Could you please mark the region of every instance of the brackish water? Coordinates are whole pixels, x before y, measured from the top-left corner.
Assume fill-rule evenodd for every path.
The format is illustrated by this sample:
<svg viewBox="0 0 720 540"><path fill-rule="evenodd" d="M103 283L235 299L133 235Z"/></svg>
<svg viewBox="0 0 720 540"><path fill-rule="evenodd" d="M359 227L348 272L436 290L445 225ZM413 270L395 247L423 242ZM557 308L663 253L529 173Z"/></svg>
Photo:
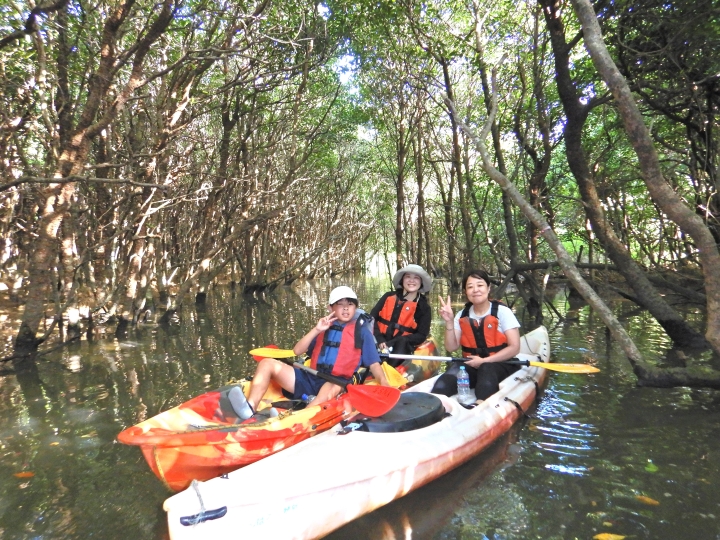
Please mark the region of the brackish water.
<svg viewBox="0 0 720 540"><path fill-rule="evenodd" d="M710 390L639 388L621 351L609 340L599 319L586 307L572 311L561 292L553 299L556 309L571 318L561 323L545 312L555 362L591 362L603 371L594 375L550 374L548 386L529 417L482 455L440 479L382 509L349 524L331 535L335 539L470 539L513 540L588 539L605 532L636 539L720 539L720 449L720 392ZM255 364L246 351L271 343L290 348L323 314L328 292L338 282L318 281L278 290L259 299L216 288L209 296L205 310L189 305L169 329L146 325L132 330L121 339L99 336L42 357L37 377L0 377L0 539L162 539L168 537L162 505L169 493L148 469L139 449L118 444L114 437L124 428L235 378L252 374ZM634 314L632 306L624 302L614 305L645 357L659 362L669 342L646 314ZM368 310L385 289L378 281L351 282ZM436 319L433 334L442 336L442 324ZM269 479L282 490L282 478ZM369 456L365 467L383 456Z"/></svg>

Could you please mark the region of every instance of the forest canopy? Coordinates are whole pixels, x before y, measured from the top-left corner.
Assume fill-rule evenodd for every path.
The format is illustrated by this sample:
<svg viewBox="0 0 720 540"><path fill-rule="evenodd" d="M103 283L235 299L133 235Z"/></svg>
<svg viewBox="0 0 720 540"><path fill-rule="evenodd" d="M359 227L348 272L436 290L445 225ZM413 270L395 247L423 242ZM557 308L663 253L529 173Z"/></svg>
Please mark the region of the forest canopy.
<svg viewBox="0 0 720 540"><path fill-rule="evenodd" d="M91 5L78 0L59 0L31 6L7 5L0 13L0 229L0 288L24 309L12 346L18 359L52 337L71 338L80 321L133 325L151 316L166 320L190 297L201 303L213 283L232 281L248 293L315 277L362 271L371 257L382 256L390 266L416 262L456 287L463 272L480 264L489 269L502 288L513 280L528 302L542 303L542 275L559 272L571 279L569 265L611 269L620 279L620 293L650 312L677 345L720 349L720 292L718 140L720 5L710 0L669 2L587 1L490 2L482 0L430 2L260 1L256 2L104 0ZM693 328L661 293L668 288L706 310L706 328Z"/></svg>

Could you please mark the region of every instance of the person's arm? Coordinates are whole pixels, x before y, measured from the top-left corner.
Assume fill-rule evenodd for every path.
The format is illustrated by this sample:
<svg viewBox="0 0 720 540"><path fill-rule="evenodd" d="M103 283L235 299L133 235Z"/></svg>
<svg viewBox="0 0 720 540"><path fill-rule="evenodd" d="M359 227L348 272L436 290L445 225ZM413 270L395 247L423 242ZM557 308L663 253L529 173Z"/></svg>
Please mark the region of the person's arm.
<svg viewBox="0 0 720 540"><path fill-rule="evenodd" d="M520 352L520 337L519 328L513 328L504 332L507 339L507 346L496 353L488 357L470 356L465 364L475 368L479 367L482 363L491 362L500 362L514 358Z"/></svg>
<svg viewBox="0 0 720 540"><path fill-rule="evenodd" d="M375 379L383 386L389 386L389 383L386 378L381 366L381 360L373 339L371 334L365 326L361 331L361 336L362 340L361 347L361 365L368 367Z"/></svg>
<svg viewBox="0 0 720 540"><path fill-rule="evenodd" d="M311 342L322 332L328 330L337 319L333 313L320 319L314 328L310 330L307 334L300 339L293 348L293 352L298 356L308 351Z"/></svg>
<svg viewBox="0 0 720 540"><path fill-rule="evenodd" d="M497 353L491 357L491 361L501 361L514 358L520 351L520 324L512 310L506 306L499 306L498 317L500 327L505 335L507 340L507 347ZM501 354L500 358L495 358Z"/></svg>
<svg viewBox="0 0 720 540"><path fill-rule="evenodd" d="M388 381L382 368L380 361L375 363L371 364L369 368L372 374L376 381L378 381L381 385L386 386L390 386Z"/></svg>
<svg viewBox="0 0 720 540"><path fill-rule="evenodd" d="M446 302L439 296L440 304L439 313L445 324L444 337L444 341L445 347L448 352L453 352L460 347L460 335L458 330L456 329L455 320L452 309L450 296L448 296Z"/></svg>

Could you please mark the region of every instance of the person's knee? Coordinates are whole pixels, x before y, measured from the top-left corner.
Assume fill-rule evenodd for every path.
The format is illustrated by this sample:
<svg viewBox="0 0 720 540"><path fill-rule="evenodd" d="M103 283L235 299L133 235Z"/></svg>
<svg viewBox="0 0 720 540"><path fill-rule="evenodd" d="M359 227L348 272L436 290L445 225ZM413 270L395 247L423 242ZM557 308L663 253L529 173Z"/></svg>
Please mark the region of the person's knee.
<svg viewBox="0 0 720 540"><path fill-rule="evenodd" d="M477 383L475 389L476 398L484 400L488 398L498 390L499 384L498 375L492 364L487 363L479 365L477 376Z"/></svg>
<svg viewBox="0 0 720 540"><path fill-rule="evenodd" d="M393 347L393 353L406 355L414 353L414 348L409 345L407 338L403 336L404 337L395 338L392 344L389 343L388 345Z"/></svg>
<svg viewBox="0 0 720 540"><path fill-rule="evenodd" d="M492 363L484 363L477 367L477 371L478 377L486 377L494 375L495 371Z"/></svg>
<svg viewBox="0 0 720 540"><path fill-rule="evenodd" d="M457 386L456 379L453 375L443 374L438 379L430 392L448 396L454 395L457 391Z"/></svg>
<svg viewBox="0 0 720 540"><path fill-rule="evenodd" d="M319 401L326 401L334 398L338 396L342 390L342 387L332 383L327 382L319 389L317 396Z"/></svg>
<svg viewBox="0 0 720 540"><path fill-rule="evenodd" d="M275 373L284 365L277 360L269 358L265 358L259 362L258 366L256 370L256 374L260 373L264 373L269 375L273 375Z"/></svg>

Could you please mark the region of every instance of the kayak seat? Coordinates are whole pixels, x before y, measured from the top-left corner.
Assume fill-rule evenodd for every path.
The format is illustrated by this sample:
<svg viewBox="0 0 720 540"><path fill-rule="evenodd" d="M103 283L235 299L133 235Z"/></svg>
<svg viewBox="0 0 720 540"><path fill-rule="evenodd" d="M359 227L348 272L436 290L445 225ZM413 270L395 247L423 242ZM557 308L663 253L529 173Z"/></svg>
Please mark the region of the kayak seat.
<svg viewBox="0 0 720 540"><path fill-rule="evenodd" d="M445 410L440 399L434 395L422 392L404 392L397 404L387 413L379 417L368 417L361 414L350 421L361 424L359 431L387 433L393 433L409 431L423 428L438 422L445 417Z"/></svg>

